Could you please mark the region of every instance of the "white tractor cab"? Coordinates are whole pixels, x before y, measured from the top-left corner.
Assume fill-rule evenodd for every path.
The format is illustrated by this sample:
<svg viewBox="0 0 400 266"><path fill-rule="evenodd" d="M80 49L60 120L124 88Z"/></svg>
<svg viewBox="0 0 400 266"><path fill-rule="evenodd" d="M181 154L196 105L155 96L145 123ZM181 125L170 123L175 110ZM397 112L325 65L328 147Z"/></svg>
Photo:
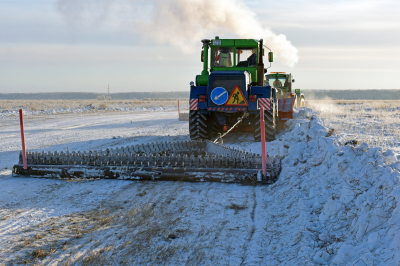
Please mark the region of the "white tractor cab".
<svg viewBox="0 0 400 266"><path fill-rule="evenodd" d="M292 83L296 82L295 81L291 74L286 74L286 72L270 72L270 74L266 75L266 84L268 84L272 87L276 89L277 89L277 99L295 98L295 106L298 107L304 107L305 105L305 97L303 93L300 93L300 89L295 89L293 93L292 87Z"/></svg>

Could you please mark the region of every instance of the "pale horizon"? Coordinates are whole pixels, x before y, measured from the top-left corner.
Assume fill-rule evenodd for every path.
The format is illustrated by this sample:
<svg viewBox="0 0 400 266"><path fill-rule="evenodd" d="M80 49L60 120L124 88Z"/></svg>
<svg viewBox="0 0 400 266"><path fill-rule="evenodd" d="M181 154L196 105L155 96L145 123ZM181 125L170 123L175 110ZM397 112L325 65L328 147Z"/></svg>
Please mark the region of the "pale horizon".
<svg viewBox="0 0 400 266"><path fill-rule="evenodd" d="M83 92L106 93L110 83L110 93L143 92L189 91L189 83L203 70L200 60L201 38L213 39L217 34L221 38L241 38L261 34L252 38L263 38L267 46L272 45L276 60L268 71L283 71L294 74L295 87L305 90L342 90L399 89L400 66L396 63L400 58L400 21L396 13L400 6L397 1L342 1L333 3L329 1L284 1L267 5L262 1L250 0L220 1L216 4L210 0L130 1L58 0L51 1L37 0L34 4L19 0L0 2L0 78L0 93Z"/></svg>

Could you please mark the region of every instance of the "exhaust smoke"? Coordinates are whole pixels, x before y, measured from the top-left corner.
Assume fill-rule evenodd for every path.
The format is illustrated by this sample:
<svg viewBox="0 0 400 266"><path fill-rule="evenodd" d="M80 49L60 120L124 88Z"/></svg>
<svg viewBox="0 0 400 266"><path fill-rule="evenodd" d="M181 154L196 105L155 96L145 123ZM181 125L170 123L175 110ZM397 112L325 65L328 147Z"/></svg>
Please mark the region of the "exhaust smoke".
<svg viewBox="0 0 400 266"><path fill-rule="evenodd" d="M256 14L247 7L242 0L151 0L147 1L139 0L125 0L121 1L109 0L58 0L57 9L70 23L77 23L78 19L96 23L104 22L106 17L113 25L117 20L119 25L123 25L138 33L144 39L154 40L161 43L167 43L179 47L184 53L192 53L198 50L200 39L211 38L218 35L222 38L249 38L264 39L264 44L270 48L286 65L291 66L298 62L298 51L283 34L276 34L261 24L256 18Z"/></svg>

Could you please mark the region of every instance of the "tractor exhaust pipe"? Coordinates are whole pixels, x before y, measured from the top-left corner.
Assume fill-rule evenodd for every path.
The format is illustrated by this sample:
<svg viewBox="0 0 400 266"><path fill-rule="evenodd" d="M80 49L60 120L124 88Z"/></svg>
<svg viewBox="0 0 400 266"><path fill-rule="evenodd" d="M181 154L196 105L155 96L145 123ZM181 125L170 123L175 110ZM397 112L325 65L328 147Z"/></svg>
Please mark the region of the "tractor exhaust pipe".
<svg viewBox="0 0 400 266"><path fill-rule="evenodd" d="M202 75L208 75L208 51L210 43L210 40L206 39L204 39L202 40L204 52L203 57L204 55L203 64L203 68Z"/></svg>
<svg viewBox="0 0 400 266"><path fill-rule="evenodd" d="M258 79L257 85L260 86L264 86L264 71L263 54L263 39L260 39L259 44L259 56L257 74L257 81Z"/></svg>
<svg viewBox="0 0 400 266"><path fill-rule="evenodd" d="M201 75L197 75L196 78L196 83L195 81L196 86L208 86L209 79L208 64L208 57L209 57L208 53L210 44L210 40L206 39L203 39L202 41L203 45L203 49L201 52L201 60L203 63L203 69L201 73Z"/></svg>

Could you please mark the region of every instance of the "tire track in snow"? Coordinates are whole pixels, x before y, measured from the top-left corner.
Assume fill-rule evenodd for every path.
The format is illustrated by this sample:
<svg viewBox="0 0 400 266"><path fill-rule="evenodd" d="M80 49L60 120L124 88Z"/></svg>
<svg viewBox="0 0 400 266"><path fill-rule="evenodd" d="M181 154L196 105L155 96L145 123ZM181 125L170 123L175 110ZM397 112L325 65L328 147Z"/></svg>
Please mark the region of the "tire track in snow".
<svg viewBox="0 0 400 266"><path fill-rule="evenodd" d="M243 253L243 258L240 264L241 265L246 265L248 264L247 260L249 259L249 255L252 253L249 254L249 244L251 247L252 240L253 242L253 237L256 230L256 225L255 220L256 214L257 200L256 189L254 186L251 192L252 192L252 197L253 202L250 214L251 222L252 222L250 231L249 231L247 239L247 243L245 243Z"/></svg>

